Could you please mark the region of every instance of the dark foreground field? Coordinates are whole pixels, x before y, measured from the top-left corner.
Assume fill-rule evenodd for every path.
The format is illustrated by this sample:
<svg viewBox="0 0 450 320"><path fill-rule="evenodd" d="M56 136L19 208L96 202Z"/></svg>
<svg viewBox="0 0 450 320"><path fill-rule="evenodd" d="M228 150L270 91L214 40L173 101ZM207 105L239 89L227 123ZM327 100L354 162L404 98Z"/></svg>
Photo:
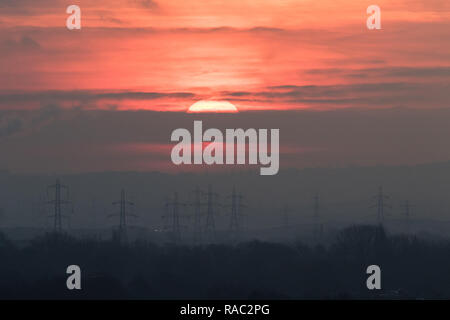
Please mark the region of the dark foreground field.
<svg viewBox="0 0 450 320"><path fill-rule="evenodd" d="M288 245L260 242L246 242L234 246L214 245L193 247L181 246L157 246L151 243L133 243L125 245L114 242L87 240L83 241L60 235L49 235L36 239L26 247L18 248L4 236L0 235L0 299L240 299L304 299L415 298L450 298L450 242L425 240L409 236L389 236L381 228L370 226L354 226L341 231L330 244L311 247L299 243ZM82 273L82 290L68 290L66 286L66 268L70 265L79 265ZM382 290L369 291L366 286L366 267L373 264L380 265Z"/></svg>

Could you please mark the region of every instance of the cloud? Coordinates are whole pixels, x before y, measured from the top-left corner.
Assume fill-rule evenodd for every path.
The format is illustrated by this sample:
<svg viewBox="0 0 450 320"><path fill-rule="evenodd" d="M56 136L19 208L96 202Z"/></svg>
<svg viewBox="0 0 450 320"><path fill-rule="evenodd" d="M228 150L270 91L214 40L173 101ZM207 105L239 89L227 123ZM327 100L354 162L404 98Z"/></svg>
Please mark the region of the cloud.
<svg viewBox="0 0 450 320"><path fill-rule="evenodd" d="M13 116L9 115L4 115L0 114L0 137L8 136L20 131L22 129L23 123L22 119L18 117Z"/></svg>
<svg viewBox="0 0 450 320"><path fill-rule="evenodd" d="M450 100L450 86L448 81L434 82L381 81L389 78L386 74L402 76L409 79L414 75L420 79L434 76L446 78L450 68L393 68L372 72L383 74L378 79L372 75L369 79L376 79L381 82L367 83L354 83L334 85L287 85L271 86L256 91L221 91L214 95L221 100L228 100L232 102L240 102L241 110L262 109L291 109L320 108L324 109L366 107L371 108L379 107L384 108L403 106L414 108L438 108L447 107ZM0 92L0 109L24 109L54 104L66 107L74 107L110 109L143 109L180 111L193 102L204 98L202 94L193 92L102 91L87 90L73 91ZM336 68L335 73L342 72Z"/></svg>
<svg viewBox="0 0 450 320"><path fill-rule="evenodd" d="M48 91L28 92L0 93L0 108L9 109L19 108L23 109L29 106L56 104L60 106L65 105L73 106L74 104L86 107L95 107L99 103L106 101L111 101L117 103L127 100L132 101L152 101L162 99L186 99L190 100L198 98L196 94L189 92L171 92L167 93L161 92L141 92L137 91L121 92L104 92L84 90L78 91ZM116 104L108 103L109 107Z"/></svg>
<svg viewBox="0 0 450 320"><path fill-rule="evenodd" d="M352 108L357 107L385 107L383 108L402 106L418 108L448 107L448 101L450 101L450 85L446 82L439 83L393 82L378 82L374 83L358 83L338 85L306 85L302 86L290 85L271 86L262 91L228 91L222 92L222 98L232 101L250 101L276 105L282 103L291 104L291 108L295 108L297 104L304 108L305 106L314 107L320 106L325 108L344 107ZM426 76L435 75L444 77L449 70L433 69L415 70L401 68L397 70L390 70L391 74L407 75L412 74Z"/></svg>
<svg viewBox="0 0 450 320"><path fill-rule="evenodd" d="M420 12L426 11L430 11L438 13L442 13L449 12L450 10L450 5L449 1L445 0L403 0L403 2L401 2L397 5L404 6L411 12L419 11Z"/></svg>
<svg viewBox="0 0 450 320"><path fill-rule="evenodd" d="M2 9L2 13L10 16L32 16L38 14L42 8L49 9L53 9L61 6L62 7L67 6L67 2L60 0L38 0L40 1L32 0L0 0L0 9Z"/></svg>
<svg viewBox="0 0 450 320"><path fill-rule="evenodd" d="M25 133L28 131L32 131L37 130L47 125L60 118L60 116L69 116L74 111L62 113L62 109L53 105L49 105L39 109L30 111L0 111L0 137L5 137L20 133Z"/></svg>
<svg viewBox="0 0 450 320"><path fill-rule="evenodd" d="M53 99L58 100L78 100L83 101L90 100L113 99L121 100L126 99L149 100L164 98L190 98L195 97L195 94L187 92L174 92L170 93L156 92L139 92L135 91L125 92L102 92L83 90L78 91L49 91L31 92L9 93L0 93L0 101L5 102L11 102L35 100L49 100Z"/></svg>
<svg viewBox="0 0 450 320"><path fill-rule="evenodd" d="M155 9L159 7L157 3L155 1L151 0L134 0L132 1L143 7L150 9Z"/></svg>
<svg viewBox="0 0 450 320"><path fill-rule="evenodd" d="M432 77L450 77L450 66L419 67L412 67L394 66L392 67L370 68L353 69L345 68L334 68L312 69L305 70L304 73L310 75L336 75L340 77L359 78L389 77L417 78Z"/></svg>
<svg viewBox="0 0 450 320"><path fill-rule="evenodd" d="M0 43L0 48L3 50L20 51L24 51L37 50L41 49L41 45L35 40L29 36L25 35L20 38L16 40L17 39L7 39Z"/></svg>

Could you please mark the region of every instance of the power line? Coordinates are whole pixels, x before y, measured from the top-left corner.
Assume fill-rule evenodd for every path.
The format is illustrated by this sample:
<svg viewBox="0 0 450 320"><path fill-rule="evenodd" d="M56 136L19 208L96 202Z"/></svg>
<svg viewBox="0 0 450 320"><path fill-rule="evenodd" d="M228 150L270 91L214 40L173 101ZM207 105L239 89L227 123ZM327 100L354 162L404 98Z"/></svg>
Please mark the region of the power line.
<svg viewBox="0 0 450 320"><path fill-rule="evenodd" d="M240 234L240 220L243 215L242 210L245 206L242 202L243 196L237 193L235 187L233 186L232 194L226 198L231 198L231 203L230 208L231 206L230 218L229 231L230 239L234 242L239 238Z"/></svg>
<svg viewBox="0 0 450 320"><path fill-rule="evenodd" d="M411 205L409 201L407 199L403 205L401 205L401 209L402 207L404 211L404 221L405 225L406 233L409 233L410 232L411 216L411 208L415 206Z"/></svg>
<svg viewBox="0 0 450 320"><path fill-rule="evenodd" d="M320 210L319 201L319 195L320 194L316 193L313 198L313 220L314 218L313 234L314 240L318 242L322 239L323 231L323 225L321 224L320 217L319 208Z"/></svg>
<svg viewBox="0 0 450 320"><path fill-rule="evenodd" d="M55 233L62 233L62 218L68 216L62 214L62 206L72 204L69 200L69 190L67 186L61 184L59 179L57 179L55 184L47 187L47 198L50 199L49 191L54 188L54 196L53 200L47 201L47 204L50 204L54 206L54 210L53 214L49 216L54 219L53 227ZM61 193L63 189L65 192L65 199Z"/></svg>
<svg viewBox="0 0 450 320"><path fill-rule="evenodd" d="M206 242L212 243L216 241L215 217L215 207L220 206L220 204L218 204L218 199L219 195L218 194L213 192L212 190L212 186L208 184L208 192L203 194L207 197L207 203L206 201L207 208L206 215L205 238Z"/></svg>
<svg viewBox="0 0 450 320"><path fill-rule="evenodd" d="M169 202L167 197L166 199L165 206L164 221L165 219L166 230L170 228L171 241L176 244L179 244L181 241L181 233L180 216L181 218L180 211L180 206L185 207L186 203L179 202L178 193L174 191L174 194L172 202ZM171 224L169 224L169 220L171 220Z"/></svg>
<svg viewBox="0 0 450 320"><path fill-rule="evenodd" d="M376 203L371 206L371 208L377 207L377 222L379 226L384 226L385 213L385 209L387 208L391 208L391 206L386 203L386 200L390 199L390 197L384 194L383 191L383 187L379 186L377 195L373 196L373 200L374 198Z"/></svg>
<svg viewBox="0 0 450 320"><path fill-rule="evenodd" d="M201 196L202 192L198 186L197 186L195 190L194 191L194 201L192 205L193 205L194 209L194 215L193 236L193 240L194 244L198 244L202 242L202 230L201 219L202 215L201 210L201 206L204 205L201 201Z"/></svg>
<svg viewBox="0 0 450 320"><path fill-rule="evenodd" d="M129 216L138 217L128 209L135 205L134 202L127 201L125 191L124 189L121 189L121 195L120 200L111 203L114 205L119 205L119 212L114 214L109 215L108 217L119 216L119 223L117 233L113 233L113 238L115 238L121 242L125 242L128 240L127 227L127 221Z"/></svg>
<svg viewBox="0 0 450 320"><path fill-rule="evenodd" d="M164 199L163 213L162 217L163 223L163 231L166 232L169 228L169 197L166 196Z"/></svg>

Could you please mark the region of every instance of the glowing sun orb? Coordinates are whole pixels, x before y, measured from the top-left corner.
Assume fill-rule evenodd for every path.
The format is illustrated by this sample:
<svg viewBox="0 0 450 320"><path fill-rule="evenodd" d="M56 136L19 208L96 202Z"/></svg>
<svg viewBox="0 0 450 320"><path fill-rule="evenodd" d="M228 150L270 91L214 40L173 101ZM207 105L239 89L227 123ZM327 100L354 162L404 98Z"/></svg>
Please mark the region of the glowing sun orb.
<svg viewBox="0 0 450 320"><path fill-rule="evenodd" d="M202 101L198 101L191 105L187 111L189 113L214 112L221 113L234 113L238 112L238 109L232 103L225 101L200 100Z"/></svg>

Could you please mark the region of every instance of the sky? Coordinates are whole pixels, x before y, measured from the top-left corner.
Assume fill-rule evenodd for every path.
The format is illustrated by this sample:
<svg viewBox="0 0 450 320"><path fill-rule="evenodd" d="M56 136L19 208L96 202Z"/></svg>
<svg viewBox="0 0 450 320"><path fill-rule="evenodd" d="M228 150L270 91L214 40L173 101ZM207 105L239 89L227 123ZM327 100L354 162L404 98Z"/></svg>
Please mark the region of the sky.
<svg viewBox="0 0 450 320"><path fill-rule="evenodd" d="M18 172L76 172L110 170L173 170L170 161L170 132L182 125L190 128L195 116L185 114L190 105L200 100L218 100L233 103L240 112L234 116L202 115L208 126L234 127L237 122L243 127L280 128L282 160L288 167L391 164L411 164L450 160L445 144L450 93L450 2L445 0L380 0L375 3L358 0L197 0L187 1L165 0L66 1L58 0L0 0L0 149L7 151L0 159L0 168ZM69 31L66 27L66 7L73 4L80 6L82 29ZM368 30L366 8L374 3L381 8L381 30Z"/></svg>

